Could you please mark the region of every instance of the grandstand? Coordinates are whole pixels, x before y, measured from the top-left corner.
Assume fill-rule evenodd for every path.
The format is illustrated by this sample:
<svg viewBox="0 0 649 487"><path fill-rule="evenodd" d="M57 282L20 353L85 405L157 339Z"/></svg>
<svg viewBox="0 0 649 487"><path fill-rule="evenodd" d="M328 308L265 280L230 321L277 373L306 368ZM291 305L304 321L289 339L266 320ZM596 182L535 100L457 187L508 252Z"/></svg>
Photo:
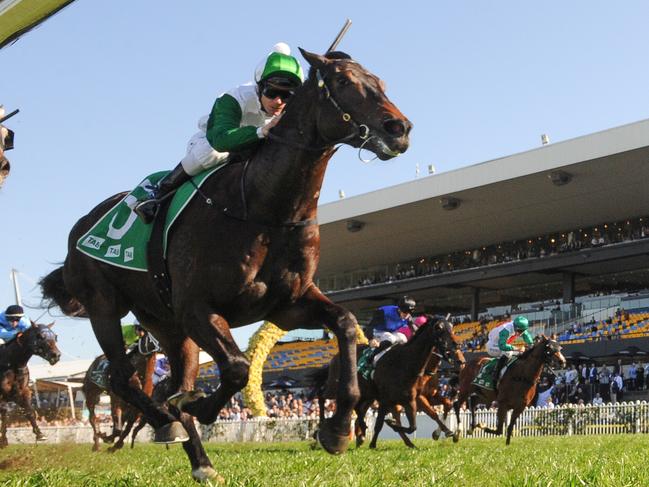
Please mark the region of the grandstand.
<svg viewBox="0 0 649 487"><path fill-rule="evenodd" d="M633 344L639 349L649 351L649 319L645 308L649 308L649 296L633 295L649 287L649 192L645 191L649 176L649 119L420 179L320 206L321 260L316 281L330 299L349 308L364 325L375 307L396 302L404 293L415 297L422 311L443 313L451 312L461 320L455 331L464 342L496 326L504 313L525 314L535 323L534 332L555 333L571 350L593 357L610 357ZM265 383L286 370L303 371L327 362L333 342L321 341L276 345L264 369ZM566 330L575 323L582 325L595 321L588 329L582 326L579 333L566 334ZM613 319L618 307L633 312L620 322ZM319 349L327 351L319 355L310 351Z"/></svg>
<svg viewBox="0 0 649 487"><path fill-rule="evenodd" d="M330 298L352 310L361 318L377 305L393 302L404 293L412 294L427 310L470 314L475 321L485 308L560 299L564 304L573 303L577 296L614 288L641 289L649 285L649 239L639 239L526 259L499 262L455 271L413 276L358 287L369 270L381 269L395 276L397 265L449 254L478 251L510 242L535 241L589 228L601 232L597 225L610 223L625 226L633 219L642 225L649 206L649 195L645 187L649 177L649 119L506 157L419 179L389 188L323 205L319 211L322 245L318 282ZM348 231L350 221L361 222L359 231ZM354 248L362 248L363 252L349 252Z"/></svg>

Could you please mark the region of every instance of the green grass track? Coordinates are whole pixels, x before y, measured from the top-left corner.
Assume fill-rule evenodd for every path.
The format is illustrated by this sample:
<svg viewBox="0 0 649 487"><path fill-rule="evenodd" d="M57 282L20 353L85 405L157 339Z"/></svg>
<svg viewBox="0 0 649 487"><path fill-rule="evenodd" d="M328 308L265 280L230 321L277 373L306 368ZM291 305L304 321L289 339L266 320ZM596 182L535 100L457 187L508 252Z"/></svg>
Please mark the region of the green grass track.
<svg viewBox="0 0 649 487"><path fill-rule="evenodd" d="M505 447L503 439L463 439L457 444L447 441L435 443L431 440L416 440L417 450L409 450L400 441L380 441L375 452L365 447L334 457L321 450L311 450L308 443L206 445L207 451L217 470L225 479L225 485L282 487L305 486L455 486L583 486L603 487L649 486L649 435L614 435L529 438L514 438L511 447ZM126 449L114 454L91 452L90 445L11 445L0 452L0 486L193 486L189 464L181 446L137 445L134 450Z"/></svg>

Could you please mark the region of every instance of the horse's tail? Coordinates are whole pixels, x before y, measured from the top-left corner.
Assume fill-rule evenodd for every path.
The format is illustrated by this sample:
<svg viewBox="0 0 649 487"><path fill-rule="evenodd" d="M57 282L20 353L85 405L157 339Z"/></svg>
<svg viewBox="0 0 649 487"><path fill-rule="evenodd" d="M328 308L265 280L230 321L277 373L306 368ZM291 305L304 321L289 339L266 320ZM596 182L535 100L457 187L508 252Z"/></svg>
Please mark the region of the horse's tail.
<svg viewBox="0 0 649 487"><path fill-rule="evenodd" d="M59 267L44 277L39 282L43 296L43 306L49 309L58 306L65 315L76 317L88 317L85 309L81 303L69 293L65 286L63 275L63 267Z"/></svg>
<svg viewBox="0 0 649 487"><path fill-rule="evenodd" d="M328 381L329 371L329 364L323 367L318 369L311 373L307 376L311 384L312 388L308 396L309 400L312 400L321 395L326 387Z"/></svg>

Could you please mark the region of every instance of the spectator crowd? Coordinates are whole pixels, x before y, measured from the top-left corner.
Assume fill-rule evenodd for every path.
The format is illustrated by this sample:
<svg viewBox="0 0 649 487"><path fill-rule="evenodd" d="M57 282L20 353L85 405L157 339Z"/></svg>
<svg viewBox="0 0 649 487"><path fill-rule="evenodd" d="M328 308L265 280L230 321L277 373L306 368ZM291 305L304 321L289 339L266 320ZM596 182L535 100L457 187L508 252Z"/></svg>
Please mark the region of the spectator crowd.
<svg viewBox="0 0 649 487"><path fill-rule="evenodd" d="M649 237L649 217L642 217L619 222L604 223L591 227L571 230L522 240L512 241L429 257L422 257L416 260L384 266L379 270L359 270L352 273L355 277L353 281L343 276L321 278L318 283L319 287L325 291L338 290L396 281L411 278L497 264L519 261L532 258L542 258L589 248L594 248L642 239Z"/></svg>

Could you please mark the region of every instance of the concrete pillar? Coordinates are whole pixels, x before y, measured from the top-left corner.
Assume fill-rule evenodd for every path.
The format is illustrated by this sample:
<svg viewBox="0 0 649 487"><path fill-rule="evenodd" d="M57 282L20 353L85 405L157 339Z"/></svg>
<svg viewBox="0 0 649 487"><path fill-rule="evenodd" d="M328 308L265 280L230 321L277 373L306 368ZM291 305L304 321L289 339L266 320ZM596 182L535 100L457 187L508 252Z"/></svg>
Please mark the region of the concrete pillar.
<svg viewBox="0 0 649 487"><path fill-rule="evenodd" d="M564 272L563 275L563 303L566 304L570 303L574 303L575 295L575 277L574 273Z"/></svg>
<svg viewBox="0 0 649 487"><path fill-rule="evenodd" d="M480 288L473 288L472 300L471 305L471 321L477 321L479 312L480 304Z"/></svg>

